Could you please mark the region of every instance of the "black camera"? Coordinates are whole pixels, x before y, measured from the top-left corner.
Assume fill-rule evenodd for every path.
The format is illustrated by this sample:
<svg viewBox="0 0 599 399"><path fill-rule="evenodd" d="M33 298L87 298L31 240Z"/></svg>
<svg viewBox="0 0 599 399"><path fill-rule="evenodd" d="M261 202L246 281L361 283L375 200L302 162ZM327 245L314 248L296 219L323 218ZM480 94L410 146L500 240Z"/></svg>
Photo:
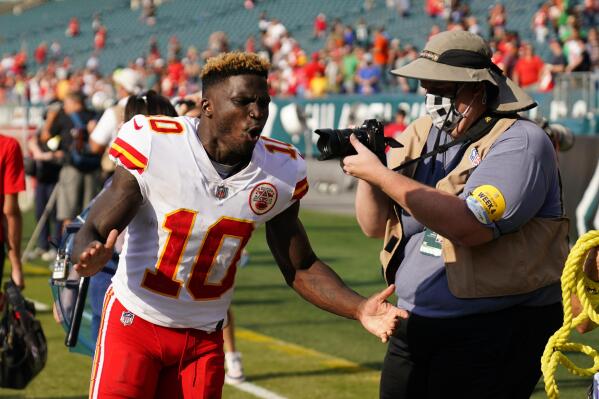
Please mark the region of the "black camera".
<svg viewBox="0 0 599 399"><path fill-rule="evenodd" d="M365 120L361 127L344 129L318 129L314 131L320 136L317 142L317 146L321 154L317 160L327 160L357 154L349 140L350 135L353 133L363 145L367 147L383 161L385 157L385 146L389 145L395 148L402 146L393 139L385 138L383 124L375 119Z"/></svg>

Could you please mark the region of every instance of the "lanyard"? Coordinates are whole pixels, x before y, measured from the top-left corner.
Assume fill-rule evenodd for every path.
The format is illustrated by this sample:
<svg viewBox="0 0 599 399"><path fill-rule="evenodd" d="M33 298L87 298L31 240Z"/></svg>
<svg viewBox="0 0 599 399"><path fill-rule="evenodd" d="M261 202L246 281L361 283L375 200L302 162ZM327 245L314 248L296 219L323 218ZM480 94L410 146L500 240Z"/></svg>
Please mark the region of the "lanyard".
<svg viewBox="0 0 599 399"><path fill-rule="evenodd" d="M450 148L456 145L464 144L469 145L472 143L477 141L488 133L495 125L500 118L497 116L486 116L482 115L468 131L465 135L457 139L439 146L435 146L433 150L417 158L407 161L392 169L394 171L398 171L406 167L425 159L447 151Z"/></svg>

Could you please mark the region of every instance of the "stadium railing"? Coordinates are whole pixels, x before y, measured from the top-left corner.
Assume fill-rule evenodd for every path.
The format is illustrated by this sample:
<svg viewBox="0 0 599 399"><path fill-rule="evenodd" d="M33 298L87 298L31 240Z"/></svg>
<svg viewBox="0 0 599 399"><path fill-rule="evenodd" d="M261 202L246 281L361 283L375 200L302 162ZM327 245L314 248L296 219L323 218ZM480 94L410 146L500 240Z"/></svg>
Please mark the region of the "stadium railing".
<svg viewBox="0 0 599 399"><path fill-rule="evenodd" d="M557 75L555 85L553 92L554 97L554 101L561 103L568 109L575 110L578 106L580 115L599 115L599 72L572 72L574 73L561 74Z"/></svg>

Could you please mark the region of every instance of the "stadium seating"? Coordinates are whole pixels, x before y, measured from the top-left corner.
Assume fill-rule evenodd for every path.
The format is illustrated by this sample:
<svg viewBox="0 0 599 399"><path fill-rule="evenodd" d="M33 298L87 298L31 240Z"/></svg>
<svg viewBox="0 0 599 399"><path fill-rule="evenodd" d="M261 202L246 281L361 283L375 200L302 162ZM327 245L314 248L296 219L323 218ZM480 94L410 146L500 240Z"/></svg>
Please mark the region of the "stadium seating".
<svg viewBox="0 0 599 399"><path fill-rule="evenodd" d="M363 16L371 27L384 25L390 35L401 39L402 43L412 43L421 48L424 44L433 23L445 26L443 21L434 21L424 13L420 2L414 2L411 15L405 19L385 7L385 1L377 0L368 12L363 11L363 1L331 0L325 1L299 0L280 0L258 1L253 9L247 11L239 0L223 0L216 2L199 2L195 0L166 0L157 10L157 22L155 26L146 26L140 18L141 10L130 10L128 1L118 0L89 1L69 0L48 2L17 15L0 15L0 42L4 51L16 51L23 47L28 51L30 64L34 48L42 41L49 43L56 40L61 44L63 54L71 57L76 67L82 67L93 52L93 33L91 25L94 13L100 13L102 22L107 28L106 46L100 56L101 72L108 73L116 66L125 64L148 50L148 41L152 34L156 37L163 53L170 36L177 35L184 49L191 45L201 50L206 48L209 34L220 29L229 35L231 49L241 48L249 34L258 35L258 20L261 12L266 11L269 18L279 18L308 53L323 47L325 39L312 39L312 25L316 15L323 11L329 22L336 18L347 24L354 24ZM505 4L508 11L508 29L518 30L524 39L531 40L530 20L536 8L525 2L514 0L505 0ZM487 29L486 18L491 1L470 2L470 8L479 21L484 33ZM81 34L74 38L66 37L65 32L69 19L74 16L80 20ZM536 49L542 56L547 54L546 48Z"/></svg>

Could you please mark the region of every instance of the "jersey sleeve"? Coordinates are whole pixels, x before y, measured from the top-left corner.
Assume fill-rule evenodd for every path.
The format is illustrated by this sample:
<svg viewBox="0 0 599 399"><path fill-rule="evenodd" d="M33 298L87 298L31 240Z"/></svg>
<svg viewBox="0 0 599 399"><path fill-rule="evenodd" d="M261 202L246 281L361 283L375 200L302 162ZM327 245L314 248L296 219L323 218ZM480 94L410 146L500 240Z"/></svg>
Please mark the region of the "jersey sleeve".
<svg viewBox="0 0 599 399"><path fill-rule="evenodd" d="M110 148L109 153L110 158L118 165L126 169L135 177L139 184L144 200L146 197L146 183L143 175L148 166L151 149L152 137L152 132L148 125L147 119L142 115L137 115L122 126Z"/></svg>
<svg viewBox="0 0 599 399"><path fill-rule="evenodd" d="M304 159L299 156L299 151L296 150L298 155L298 159L296 163L297 167L296 183L292 198L292 202L299 200L307 194L309 187L307 176L307 172L306 163Z"/></svg>
<svg viewBox="0 0 599 399"><path fill-rule="evenodd" d="M309 186L307 178L307 169L306 162L297 148L291 144L263 136L261 139L267 154L278 160L273 162L273 165L277 165L277 168L290 168L286 178L286 183L291 185L293 188L291 199L287 207L304 197L308 191Z"/></svg>
<svg viewBox="0 0 599 399"><path fill-rule="evenodd" d="M288 144L285 152L289 154L294 154L295 157L286 156L288 164L293 169L288 175L287 182L292 190L291 197L288 202L285 203L281 211L287 209L305 196L308 191L309 187L307 176L307 168L306 161L301 156L299 151L293 146Z"/></svg>

